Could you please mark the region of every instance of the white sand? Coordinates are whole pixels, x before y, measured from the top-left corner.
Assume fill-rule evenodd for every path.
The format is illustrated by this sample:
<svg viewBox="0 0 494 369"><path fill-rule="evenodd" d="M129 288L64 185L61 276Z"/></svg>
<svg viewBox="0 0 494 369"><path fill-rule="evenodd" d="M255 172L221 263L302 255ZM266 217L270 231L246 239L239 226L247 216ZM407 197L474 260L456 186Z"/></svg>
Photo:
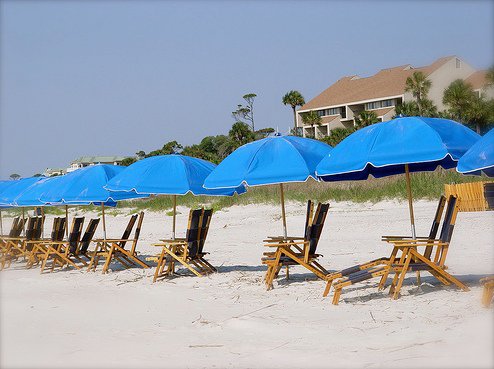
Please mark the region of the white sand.
<svg viewBox="0 0 494 369"><path fill-rule="evenodd" d="M409 274L401 298L395 301L376 289L377 279L344 291L339 307L331 305L331 298L323 298L324 281L315 279L302 268L291 268L291 280L278 279L272 291L265 291L262 279L265 268L260 265L263 237L282 233L278 206L250 205L230 208L214 214L206 246L212 264L219 267L219 273L203 278L194 277L187 273L183 276L151 284L153 269L118 270L108 274L82 272L71 270L39 275L39 269L27 270L19 263L0 273L0 295L1 319L0 364L1 368L22 367L113 367L126 368L149 367L272 367L276 368L309 367L450 367L493 367L493 311L480 305L481 288L478 284L479 277L494 273L494 212L460 213L447 261L449 271L471 286L471 292L462 292L450 287L446 288L424 273L422 287L414 286L414 274ZM390 253L390 246L380 241L381 234L409 234L407 203L382 202L377 204L332 203L318 251L324 255L320 262L332 271ZM143 255L154 253L152 242L170 236L171 218L163 213L149 213L145 215L138 251ZM418 233L427 235L436 204L419 200L415 205ZM301 234L304 222L305 205L289 204L287 209L289 234ZM128 219L128 211L123 210L121 215L108 218L109 236L119 237ZM186 227L187 209L180 208L178 230Z"/></svg>

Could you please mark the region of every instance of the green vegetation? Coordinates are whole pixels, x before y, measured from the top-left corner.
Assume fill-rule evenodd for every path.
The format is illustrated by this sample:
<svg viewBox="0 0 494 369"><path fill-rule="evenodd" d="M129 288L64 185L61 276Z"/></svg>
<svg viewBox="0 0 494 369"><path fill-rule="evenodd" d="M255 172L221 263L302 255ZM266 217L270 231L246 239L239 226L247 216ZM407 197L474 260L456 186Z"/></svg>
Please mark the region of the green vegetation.
<svg viewBox="0 0 494 369"><path fill-rule="evenodd" d="M305 104L305 102L304 98L300 92L295 90L291 90L283 96L282 101L283 105L290 105L292 109L293 113L294 125L293 131L292 131L294 135L298 135L297 123L296 118L296 108L297 106L301 106Z"/></svg>
<svg viewBox="0 0 494 369"><path fill-rule="evenodd" d="M330 201L377 202L383 200L396 198L403 200L407 199L404 175L398 175L379 179L372 178L365 181L356 181L330 182L322 183L311 180L304 183L285 184L285 199L291 201L304 202L310 199L318 201ZM250 187L244 195L229 197L197 197L190 194L178 197L178 204L190 208L206 205L211 206L216 210L235 205L256 204L262 203L279 204L279 185L274 185L266 186ZM454 170L447 170L439 169L434 172L412 173L412 188L414 199L427 199L434 200L444 193L444 184L489 180L484 177L463 176ZM155 211L168 210L172 208L172 196L158 196L153 198L128 201L120 204L119 206L130 207L140 210L146 210Z"/></svg>

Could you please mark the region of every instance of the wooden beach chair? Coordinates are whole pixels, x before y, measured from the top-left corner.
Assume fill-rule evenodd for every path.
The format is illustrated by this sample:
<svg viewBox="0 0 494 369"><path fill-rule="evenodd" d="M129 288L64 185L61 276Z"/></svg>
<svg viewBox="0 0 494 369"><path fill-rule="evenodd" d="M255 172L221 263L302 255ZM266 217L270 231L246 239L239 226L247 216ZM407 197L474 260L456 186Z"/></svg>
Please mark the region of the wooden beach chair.
<svg viewBox="0 0 494 369"><path fill-rule="evenodd" d="M372 268L389 264L390 256L378 258L371 261L350 267L343 270L328 274L325 279L327 282L323 295L325 297L327 296L334 280L342 278L351 275L355 278L357 275L369 277L366 279L373 278L367 273L358 273L360 272ZM427 237L416 237L419 239L424 239L431 240L435 239L438 231L446 202L446 196L441 196L439 200L435 215L433 219L429 234ZM409 236L383 236L382 241L401 240L407 240L412 238ZM425 255L429 258L432 251L432 248L427 248ZM420 283L420 279L418 274L418 283ZM398 251L393 249L393 252Z"/></svg>
<svg viewBox="0 0 494 369"><path fill-rule="evenodd" d="M17 216L18 217L14 217L12 223L11 228L8 234L4 234L0 236L0 257L2 257L7 253L8 247L8 243L10 239L20 237L21 234L23 229L24 224L24 220Z"/></svg>
<svg viewBox="0 0 494 369"><path fill-rule="evenodd" d="M139 215L135 214L130 219L121 239L100 239L94 240L96 243L96 247L93 253L88 267L88 271L96 269L100 258L105 258L105 262L103 268L103 273L107 273L109 266L112 261L116 261L123 265L126 269L134 265L140 266L144 268L149 268L148 265L137 257L136 248L139 237L144 215L144 212L140 212ZM137 220L137 224L133 239L129 238ZM131 242L132 244L130 250L125 249L127 242Z"/></svg>
<svg viewBox="0 0 494 369"><path fill-rule="evenodd" d="M313 216L313 204L309 200L307 209L306 224L304 237L270 237L264 241L264 246L269 247L276 248L275 253L267 252L261 260L268 268L265 277L265 282L268 290L273 287L273 281L278 275L283 266L287 266L287 278L289 277L288 266L299 265L304 267L313 273L319 278L323 279L329 272L316 260L323 255L316 253L317 248L329 208L329 204L319 203Z"/></svg>
<svg viewBox="0 0 494 369"><path fill-rule="evenodd" d="M55 217L53 220L53 224L50 238L42 239L39 237L28 240L25 241L25 250L27 261L26 267L30 268L35 265L38 265L43 260L44 256L47 251L47 242L59 242L63 240L65 233L66 221L66 217ZM35 234L40 234L41 232L38 227ZM43 218L42 223L44 223L44 216L39 218Z"/></svg>
<svg viewBox="0 0 494 369"><path fill-rule="evenodd" d="M163 242L153 245L162 248L161 253L154 257L148 258L148 260L153 260L158 261L154 275L153 282L160 278L174 274L176 262L181 264L197 276L204 276L217 270L208 262L203 257L207 254L203 250L207 235L212 214L212 209L206 210L200 209L190 210L189 214L188 225L185 238L177 238L173 240L160 240Z"/></svg>
<svg viewBox="0 0 494 369"><path fill-rule="evenodd" d="M90 220L89 224L87 226L85 231L80 240L77 247L71 247L69 251L69 257L72 257L86 266L91 259L90 250L89 252L89 247L92 241L93 241L94 235L99 224L100 220L99 218L95 218ZM82 259L83 256L86 260Z"/></svg>
<svg viewBox="0 0 494 369"><path fill-rule="evenodd" d="M41 265L41 273L43 273L48 262L51 260L51 270L52 272L57 264L62 268L66 265L71 265L77 269L81 268L70 259L70 251L77 249L81 237L84 220L84 217L75 217L73 219L71 228L67 240L57 241L41 241L36 244L38 245L42 244L44 247L44 256L40 257L44 260Z"/></svg>
<svg viewBox="0 0 494 369"><path fill-rule="evenodd" d="M29 252L28 243L39 238L42 230L43 218L34 216L27 219L24 237L20 235L23 230L24 223L23 219L17 222L16 229L12 232L14 237L4 237L3 239L5 243L5 250L1 261L0 270L6 267L10 267L12 261L21 257L25 259L28 252Z"/></svg>
<svg viewBox="0 0 494 369"><path fill-rule="evenodd" d="M447 272L445 263L456 220L458 209L457 197L450 196L448 202L439 239L388 239L384 241L393 244L393 250L389 261L386 265L354 273L334 282L334 291L333 304L338 304L341 293L343 288L352 284L369 279L373 277L382 277L378 288L383 289L389 273L396 273L391 284L389 293L394 299L398 298L406 273L412 271L427 271L442 283L446 285L453 284L465 291L469 290L467 286ZM419 246L424 248L423 253L419 253ZM432 259L434 249L436 250Z"/></svg>

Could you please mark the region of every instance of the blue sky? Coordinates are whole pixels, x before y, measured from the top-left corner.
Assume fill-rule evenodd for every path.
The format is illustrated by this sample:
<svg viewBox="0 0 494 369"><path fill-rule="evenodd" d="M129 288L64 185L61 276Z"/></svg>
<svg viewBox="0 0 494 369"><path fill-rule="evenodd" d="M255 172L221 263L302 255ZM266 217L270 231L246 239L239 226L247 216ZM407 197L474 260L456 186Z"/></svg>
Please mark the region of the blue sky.
<svg viewBox="0 0 494 369"><path fill-rule="evenodd" d="M442 56L457 55L476 68L486 68L494 62L493 22L494 6L492 1L347 1L343 2L329 1L200 1L7 1L1 1L0 25L0 180L15 172L27 177L48 167L66 167L71 160L83 155L133 155L137 150L151 151L174 139L184 144L196 143L206 135L226 134L233 122L231 112L248 92L258 94L255 104L256 125L260 128L270 126L286 132L292 121L291 109L280 104L283 93L296 88L309 100L342 76L351 74L370 75L383 68L409 63L416 66L426 65Z"/></svg>

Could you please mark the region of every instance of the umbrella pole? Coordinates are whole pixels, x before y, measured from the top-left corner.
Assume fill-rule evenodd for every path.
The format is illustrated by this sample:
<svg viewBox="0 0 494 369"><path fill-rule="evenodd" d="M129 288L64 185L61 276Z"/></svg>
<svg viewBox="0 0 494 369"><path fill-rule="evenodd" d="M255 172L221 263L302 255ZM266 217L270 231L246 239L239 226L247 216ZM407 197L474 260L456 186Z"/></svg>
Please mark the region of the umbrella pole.
<svg viewBox="0 0 494 369"><path fill-rule="evenodd" d="M66 205L65 208L65 215L66 213L65 219L66 217L65 231L67 239L68 239L68 231L69 223L68 225L69 220L68 215L68 205Z"/></svg>
<svg viewBox="0 0 494 369"><path fill-rule="evenodd" d="M23 226L23 230L22 230L24 237L25 235L25 210L23 206L22 209L22 214Z"/></svg>
<svg viewBox="0 0 494 369"><path fill-rule="evenodd" d="M176 212L177 200L177 196L175 195L173 195L173 215L172 232L172 240L175 240L176 230Z"/></svg>
<svg viewBox="0 0 494 369"><path fill-rule="evenodd" d="M101 204L102 210L102 217L103 225L104 241L105 246L106 244L106 237L107 239L106 230L105 214L104 209L104 205L103 203Z"/></svg>
<svg viewBox="0 0 494 369"><path fill-rule="evenodd" d="M406 183L408 199L410 216L411 226L412 238L416 238L415 224L413 206L413 201L411 188L411 184L409 168L408 164L405 164L405 169Z"/></svg>
<svg viewBox="0 0 494 369"><path fill-rule="evenodd" d="M3 223L1 209L0 210L0 234L3 235Z"/></svg>
<svg viewBox="0 0 494 369"><path fill-rule="evenodd" d="M285 205L284 196L283 185L284 184L280 183L280 187L281 205L282 214L283 228L283 233L285 241L287 238L287 229L286 222Z"/></svg>
<svg viewBox="0 0 494 369"><path fill-rule="evenodd" d="M42 224L41 229L41 236L43 240L44 237L44 225L45 217L44 206L42 206L41 209Z"/></svg>

